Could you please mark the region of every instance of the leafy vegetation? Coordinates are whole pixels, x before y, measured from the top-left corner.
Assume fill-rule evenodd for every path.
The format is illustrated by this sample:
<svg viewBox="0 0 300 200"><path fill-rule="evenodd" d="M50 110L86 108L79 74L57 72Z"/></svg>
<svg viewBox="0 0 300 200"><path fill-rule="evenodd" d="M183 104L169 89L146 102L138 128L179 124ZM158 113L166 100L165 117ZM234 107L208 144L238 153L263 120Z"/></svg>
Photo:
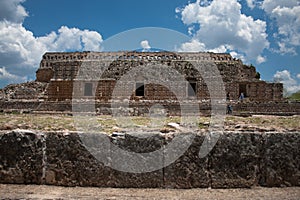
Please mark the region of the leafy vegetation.
<svg viewBox="0 0 300 200"><path fill-rule="evenodd" d="M294 93L288 97L288 98L292 100L296 100L300 101L300 91L299 91L295 93Z"/></svg>
<svg viewBox="0 0 300 200"><path fill-rule="evenodd" d="M255 78L260 80L261 76L259 72L256 72L256 74Z"/></svg>

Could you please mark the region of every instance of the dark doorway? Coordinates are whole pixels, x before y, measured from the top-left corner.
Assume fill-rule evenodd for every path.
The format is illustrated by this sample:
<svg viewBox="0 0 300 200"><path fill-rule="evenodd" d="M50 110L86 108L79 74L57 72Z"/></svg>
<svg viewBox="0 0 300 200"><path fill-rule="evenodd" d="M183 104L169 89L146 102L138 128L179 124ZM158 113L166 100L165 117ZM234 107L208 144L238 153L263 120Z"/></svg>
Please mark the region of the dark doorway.
<svg viewBox="0 0 300 200"><path fill-rule="evenodd" d="M84 96L92 96L93 94L93 84L91 83L85 83L84 92Z"/></svg>
<svg viewBox="0 0 300 200"><path fill-rule="evenodd" d="M188 87L188 95L189 97L193 97L196 96L197 87L196 82L189 82Z"/></svg>
<svg viewBox="0 0 300 200"><path fill-rule="evenodd" d="M145 94L145 88L144 83L140 82L136 83L135 97L136 96L144 96Z"/></svg>
<svg viewBox="0 0 300 200"><path fill-rule="evenodd" d="M242 92L244 95L245 98L247 95L246 91L247 93L246 86L248 85L244 84L240 84L239 87L239 94L240 96Z"/></svg>

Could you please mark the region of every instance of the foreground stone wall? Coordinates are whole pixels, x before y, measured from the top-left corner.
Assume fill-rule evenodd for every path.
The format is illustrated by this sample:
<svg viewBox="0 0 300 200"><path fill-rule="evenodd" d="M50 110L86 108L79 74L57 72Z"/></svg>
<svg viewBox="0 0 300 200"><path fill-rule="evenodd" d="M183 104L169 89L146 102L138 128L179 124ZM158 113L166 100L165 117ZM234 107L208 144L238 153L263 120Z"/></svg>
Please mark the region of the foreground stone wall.
<svg viewBox="0 0 300 200"><path fill-rule="evenodd" d="M170 135L153 134L146 138L138 138L128 134L121 137L108 137L113 142L102 148L108 149L107 153L108 165L99 162L86 149L77 133L58 133L54 132L40 133L18 130L0 134L0 183L37 184L44 184L66 186L128 187L139 188L214 188L227 188L261 186L271 187L292 186L300 186L300 133L265 133L243 132L239 133L227 132L222 135L209 155L204 158L197 156L206 134L196 134L193 142L186 152L172 164L162 169L146 173L129 173L117 171L111 168L116 160L111 152L113 143L126 150L140 153L153 151L164 147L171 139ZM164 152L158 162L164 162L167 158ZM141 164L145 162L142 155ZM123 165L128 165L126 160Z"/></svg>

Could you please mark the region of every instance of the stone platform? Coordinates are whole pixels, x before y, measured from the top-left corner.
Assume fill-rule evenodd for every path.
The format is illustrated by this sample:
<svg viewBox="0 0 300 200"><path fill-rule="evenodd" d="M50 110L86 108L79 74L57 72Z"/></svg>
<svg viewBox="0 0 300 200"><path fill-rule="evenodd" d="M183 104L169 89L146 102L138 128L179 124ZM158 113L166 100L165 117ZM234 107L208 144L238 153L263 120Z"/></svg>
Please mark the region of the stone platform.
<svg viewBox="0 0 300 200"><path fill-rule="evenodd" d="M172 135L153 134L146 138L135 137L129 134L114 136L100 135L110 140L106 147L99 147L107 151L107 161L105 165L97 160L85 147L77 132L37 132L17 130L0 134L0 183L19 184L31 184L65 186L86 186L121 188L173 188L177 189L200 188L249 188L259 186L269 187L300 186L300 132L283 133L273 132L266 133L246 132L226 132L222 134L213 150L204 158L199 158L199 151L206 135L205 133L194 134L194 139L187 151L171 164L161 169L145 173L134 173L122 172L112 168L118 157L114 157L112 144L130 152L144 153L151 152L165 147L172 139ZM163 164L169 159L163 150L161 156L157 161ZM147 164L146 158L141 154L140 165ZM128 165L129 161L124 160L124 165ZM97 147L97 139L93 142Z"/></svg>

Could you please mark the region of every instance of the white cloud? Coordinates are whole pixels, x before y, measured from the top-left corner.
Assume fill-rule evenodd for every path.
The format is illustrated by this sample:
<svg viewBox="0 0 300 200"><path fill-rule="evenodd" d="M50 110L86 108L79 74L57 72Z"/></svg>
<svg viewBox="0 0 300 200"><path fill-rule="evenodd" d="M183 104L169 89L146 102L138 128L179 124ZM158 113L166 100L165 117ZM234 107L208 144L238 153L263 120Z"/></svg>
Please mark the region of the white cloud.
<svg viewBox="0 0 300 200"><path fill-rule="evenodd" d="M24 18L28 16L28 15L24 7L20 4L26 0L0 0L0 21L6 20L7 21L16 22L14 23L19 23L23 22Z"/></svg>
<svg viewBox="0 0 300 200"><path fill-rule="evenodd" d="M6 21L2 21L0 24L0 54L1 66L6 66L8 71L17 75L27 73L32 75L38 66L42 56L47 51L55 51L78 50L82 50L101 51L102 36L97 32L85 30L80 30L76 28L69 28L64 26L59 29L57 33L53 32L48 35L41 37L35 37L32 32L27 30L20 24L13 23Z"/></svg>
<svg viewBox="0 0 300 200"><path fill-rule="evenodd" d="M177 7L175 10L175 13L180 13L182 10L181 9Z"/></svg>
<svg viewBox="0 0 300 200"><path fill-rule="evenodd" d="M177 51L182 52L196 52L205 51L206 49L206 48L205 44L200 42L196 39L194 39L189 42L183 43Z"/></svg>
<svg viewBox="0 0 300 200"><path fill-rule="evenodd" d="M300 74L297 74L297 78L300 79Z"/></svg>
<svg viewBox="0 0 300 200"><path fill-rule="evenodd" d="M282 70L284 71L277 71L275 75L274 76L274 81L277 82L283 83L284 87L286 90L288 94L290 94L294 93L298 91L300 91L300 84L292 77L290 72L286 70Z"/></svg>
<svg viewBox="0 0 300 200"><path fill-rule="evenodd" d="M191 26L189 27L188 28L188 33L189 35L193 35L195 30L195 26Z"/></svg>
<svg viewBox="0 0 300 200"><path fill-rule="evenodd" d="M192 39L191 41L181 44L181 46L175 50L179 52L201 52L205 51L217 53L225 53L228 49L232 49L231 48L230 46L221 45L217 47L212 49L208 49L205 44L201 42L197 39Z"/></svg>
<svg viewBox="0 0 300 200"><path fill-rule="evenodd" d="M20 4L22 0L5 1L0 0L0 11L2 10L1 5L5 5L5 14L0 14L0 67L6 67L5 69L6 79L3 78L4 68L2 68L2 77L0 80L0 87L20 79L15 77L33 77L43 54L48 51L101 51L102 36L97 31L81 30L77 28L70 28L63 26L56 32L52 32L45 36L39 37L35 37L31 31L27 30L22 24L23 18L27 16L25 9Z"/></svg>
<svg viewBox="0 0 300 200"><path fill-rule="evenodd" d="M264 49L269 47L269 42L267 41L266 26L266 22L259 20L254 20L251 16L247 16L241 13L241 4L236 0L215 0L204 6L200 3L203 2L199 0L195 3L190 3L181 11L182 19L185 25L192 26L195 24L199 24L199 29L194 36L193 40L189 43L182 46L194 48L198 46L201 49L204 45L206 50L214 50L226 47L225 51L231 51L235 50L244 53L246 56L247 60L262 60L260 55ZM195 41L198 41L198 45Z"/></svg>
<svg viewBox="0 0 300 200"><path fill-rule="evenodd" d="M255 7L255 3L254 0L246 0L246 2L249 8L253 9Z"/></svg>
<svg viewBox="0 0 300 200"><path fill-rule="evenodd" d="M28 79L27 78L26 76L18 76L10 73L4 68L6 67L2 67L1 69L0 67L0 80L7 82L8 84L13 83L17 83L24 82Z"/></svg>
<svg viewBox="0 0 300 200"><path fill-rule="evenodd" d="M69 28L65 26L62 26L58 31L58 33L53 32L46 36L39 38L37 38L38 41L48 46L48 50L53 51L78 50L81 50L100 51L101 49L102 36L98 33L94 31L85 30L81 30L77 28Z"/></svg>
<svg viewBox="0 0 300 200"><path fill-rule="evenodd" d="M285 8L287 7L281 8L277 7L272 11L272 15L276 18L278 25L278 30L279 34L285 36L288 43L295 45L300 45L300 6L296 6L292 8Z"/></svg>
<svg viewBox="0 0 300 200"><path fill-rule="evenodd" d="M244 63L245 59L245 55L240 53L238 53L234 51L230 52L230 55L234 58L236 58L242 60Z"/></svg>
<svg viewBox="0 0 300 200"><path fill-rule="evenodd" d="M295 47L300 46L300 0L264 0L261 6L262 9L274 19L278 27L277 39L279 39L279 50L281 54L289 53L296 54Z"/></svg>
<svg viewBox="0 0 300 200"><path fill-rule="evenodd" d="M143 40L143 42L142 40L140 44L141 46L144 50L152 49L151 48L151 47L148 40Z"/></svg>
<svg viewBox="0 0 300 200"><path fill-rule="evenodd" d="M265 58L267 57L259 56L258 55L256 62L259 64L266 62L267 59Z"/></svg>
<svg viewBox="0 0 300 200"><path fill-rule="evenodd" d="M83 44L83 50L88 51L101 51L102 47L101 46L102 41L103 43L103 39L101 35L97 32L96 31L84 30L85 31L81 31L81 40Z"/></svg>
<svg viewBox="0 0 300 200"><path fill-rule="evenodd" d="M226 51L231 49L232 48L227 45L221 45L212 49L207 50L210 52L219 53L225 53Z"/></svg>
<svg viewBox="0 0 300 200"><path fill-rule="evenodd" d="M294 47L290 47L287 43L283 42L278 42L277 45L278 43L279 50L275 50L275 52L283 54L288 54L297 55L296 49Z"/></svg>
<svg viewBox="0 0 300 200"><path fill-rule="evenodd" d="M27 30L20 24L13 23L6 21L2 21L0 24L0 55L1 65L8 66L20 66L22 65L28 67L36 67L31 65L37 64L37 60L41 58L36 56L40 55L46 49L42 44L38 42L31 32Z"/></svg>
<svg viewBox="0 0 300 200"><path fill-rule="evenodd" d="M298 5L299 5L299 1L297 0L264 0L261 6L266 12L270 14L275 8L279 7L283 8L284 7L288 8L292 8Z"/></svg>

